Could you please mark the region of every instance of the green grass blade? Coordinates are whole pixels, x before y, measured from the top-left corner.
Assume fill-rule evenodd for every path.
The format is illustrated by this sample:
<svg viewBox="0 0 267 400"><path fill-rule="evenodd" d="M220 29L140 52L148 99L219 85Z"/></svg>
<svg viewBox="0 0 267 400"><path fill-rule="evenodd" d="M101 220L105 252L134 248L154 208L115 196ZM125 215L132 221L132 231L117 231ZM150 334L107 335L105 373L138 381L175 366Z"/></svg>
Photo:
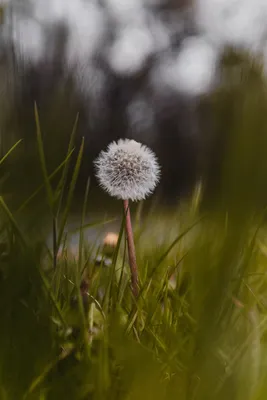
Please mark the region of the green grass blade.
<svg viewBox="0 0 267 400"><path fill-rule="evenodd" d="M51 211L53 214L54 204L54 197L52 188L50 183L49 176L47 170L45 158L44 149L42 138L41 128L40 123L38 111L36 103L35 102L34 109L36 127L37 141L38 149L40 160L41 167L43 175L46 191L48 202Z"/></svg>
<svg viewBox="0 0 267 400"><path fill-rule="evenodd" d="M7 216L15 232L19 237L22 243L22 244L26 245L26 241L25 236L20 229L12 213L9 209L4 200L2 196L0 196L0 205Z"/></svg>
<svg viewBox="0 0 267 400"><path fill-rule="evenodd" d="M68 157L67 161L64 166L61 179L56 190L56 193L59 193L59 200L57 214L59 214L63 198L64 190L65 185L69 169L70 161L70 157ZM79 114L77 114L74 124L71 134L68 146L67 155L72 154L74 150L74 142L75 136L77 129Z"/></svg>
<svg viewBox="0 0 267 400"><path fill-rule="evenodd" d="M81 220L81 225L79 239L79 270L81 273L82 269L83 258L84 238L84 229L83 229L85 218L86 218L87 206L89 192L90 182L90 177L87 181L84 198L82 213Z"/></svg>
<svg viewBox="0 0 267 400"><path fill-rule="evenodd" d="M67 195L66 206L64 210L62 220L59 228L58 241L57 245L59 249L59 247L63 236L64 231L67 221L72 201L76 184L76 183L80 169L84 148L84 138L83 138L77 158L76 164L74 170L70 184L70 188Z"/></svg>
<svg viewBox="0 0 267 400"><path fill-rule="evenodd" d="M157 263L157 265L154 269L156 268L157 269L162 262L163 262L174 247L180 242L182 238L186 235L197 225L205 218L203 216L201 217L187 228L180 234L177 237L171 244L159 259Z"/></svg>
<svg viewBox="0 0 267 400"><path fill-rule="evenodd" d="M77 228L73 229L69 231L72 235L73 234L80 232L81 228L83 230L91 228L95 228L96 227L105 225L111 223L118 220L116 219L118 218L113 218L106 220L102 221L98 221L85 224Z"/></svg>
<svg viewBox="0 0 267 400"><path fill-rule="evenodd" d="M8 152L4 155L0 161L0 166L8 157L15 149L22 141L22 139L21 139L15 143Z"/></svg>
<svg viewBox="0 0 267 400"><path fill-rule="evenodd" d="M45 186L45 184L43 184L39 186L29 198L25 200L25 202L20 206L16 212L18 213L23 211L28 205L42 190ZM71 151L63 162L48 176L50 182L60 171L64 166L73 153L73 151Z"/></svg>

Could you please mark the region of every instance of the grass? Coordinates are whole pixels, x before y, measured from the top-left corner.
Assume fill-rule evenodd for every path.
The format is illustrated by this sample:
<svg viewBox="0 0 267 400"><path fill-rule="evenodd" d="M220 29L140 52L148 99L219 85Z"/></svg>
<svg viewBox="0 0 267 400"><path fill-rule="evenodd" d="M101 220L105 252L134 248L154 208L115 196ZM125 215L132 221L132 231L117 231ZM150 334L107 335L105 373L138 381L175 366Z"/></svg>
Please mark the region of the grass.
<svg viewBox="0 0 267 400"><path fill-rule="evenodd" d="M267 318L266 307L266 245L265 227L261 226L262 216L256 215L247 224L233 225L222 213L200 216L194 200L194 214L190 206L176 214L177 225L172 221L174 231L170 232L168 223L163 224L160 215L154 223L155 237L151 236L151 225L145 226L136 235L138 261L140 268L141 291L137 302L133 299L129 284L129 269L124 254L124 234L114 254L111 266L96 265L93 246L81 244L75 257L65 248L56 260L43 243L35 243L16 223L15 218L2 198L1 208L5 222L1 230L6 246L1 256L0 305L1 309L0 352L0 382L2 399L107 399L167 398L192 399L263 399L266 395ZM86 281L85 289L80 285ZM171 275L173 284L168 283Z"/></svg>
<svg viewBox="0 0 267 400"><path fill-rule="evenodd" d="M216 178L218 197L213 198L212 207L207 203L206 196L209 179L203 179L189 199L167 215L156 206L147 211L142 205L136 210L135 237L138 263L140 271L140 293L137 300L133 298L130 286L129 268L125 251L124 221L122 219L118 245L108 257L102 244L85 241L85 230L95 228L95 222L87 224L87 215L90 210L90 180L84 190L84 201L80 208L79 241L74 255L69 247L68 227L77 179L84 151L83 139L78 150L74 151L76 120L66 155L54 172L50 171L46 161L37 106L35 112L38 151L43 180L31 196L23 201L19 207L10 206L5 195L0 197L0 317L0 400L108 399L129 400L139 399L220 400L265 400L267 395L267 278L266 195L267 169L266 160L267 144L265 131L267 120L265 83L257 77L258 66L249 64L250 78L221 90L211 101L216 123L213 127L215 142L225 134L225 147L221 149L221 168ZM36 207L41 195L46 201L46 224L50 226L52 245L48 247L43 236L43 218ZM0 167L12 158L22 143L17 142L0 162ZM225 62L231 64L231 56Z"/></svg>

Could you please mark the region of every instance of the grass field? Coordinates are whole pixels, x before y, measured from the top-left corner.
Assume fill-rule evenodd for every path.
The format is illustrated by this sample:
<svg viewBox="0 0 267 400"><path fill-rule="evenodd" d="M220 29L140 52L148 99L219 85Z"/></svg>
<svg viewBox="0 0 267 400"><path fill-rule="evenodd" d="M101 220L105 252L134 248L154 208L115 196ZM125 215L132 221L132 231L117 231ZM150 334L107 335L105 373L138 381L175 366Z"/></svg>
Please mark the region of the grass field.
<svg viewBox="0 0 267 400"><path fill-rule="evenodd" d="M70 232L72 206L75 201L74 192L84 151L84 142L73 156L75 128L65 158L55 171L50 171L46 163L37 107L35 111L39 164L43 178L35 192L18 206L13 205L16 192L6 195L1 186L0 209L0 317L0 400L90 400L178 399L183 400L265 400L267 395L267 239L266 235L267 135L267 106L266 85L251 65L249 70L250 78L227 87L214 97L214 138L220 142L223 134L225 151L220 159L222 169L216 180L216 196L206 198L206 179L197 185L193 195L167 214L152 202L149 206L140 204L133 214L137 259L140 277L140 293L137 299L132 297L124 234L124 220L119 216L114 223L112 213L99 214L93 218L94 212L89 183L84 189L84 200L76 209L76 232ZM104 227L108 229L118 227L118 244L108 250L91 232ZM0 162L1 169L22 144L18 141ZM75 234L75 247L70 244L71 234ZM70 159L75 167L70 170ZM106 225L111 217L111 225Z"/></svg>
<svg viewBox="0 0 267 400"><path fill-rule="evenodd" d="M247 220L233 220L224 212L201 213L198 209L199 196L197 192L192 200L168 220L155 210L135 223L135 231L141 290L138 300L133 299L129 283L129 269L125 252L125 240L121 230L117 247L105 257L105 247L84 241L81 228L78 244L74 250L69 249L63 232L59 257L54 257L57 245L51 250L21 230L5 202L1 197L2 229L0 298L1 318L0 341L0 377L1 399L168 399L266 399L267 323L266 275L267 247L263 213L256 213ZM55 230L56 238L60 237L61 227L60 222ZM86 212L85 207L81 214L81 225Z"/></svg>

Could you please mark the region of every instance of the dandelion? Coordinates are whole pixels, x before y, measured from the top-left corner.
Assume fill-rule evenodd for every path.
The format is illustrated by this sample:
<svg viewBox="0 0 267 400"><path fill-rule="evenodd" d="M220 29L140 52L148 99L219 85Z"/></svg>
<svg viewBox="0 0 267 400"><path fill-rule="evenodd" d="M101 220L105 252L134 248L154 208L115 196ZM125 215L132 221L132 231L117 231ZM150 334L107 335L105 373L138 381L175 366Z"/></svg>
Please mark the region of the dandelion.
<svg viewBox="0 0 267 400"><path fill-rule="evenodd" d="M113 232L108 232L104 238L104 246L115 248L117 244L118 240L118 234Z"/></svg>
<svg viewBox="0 0 267 400"><path fill-rule="evenodd" d="M114 252L116 248L118 242L119 236L117 233L112 232L108 232L104 238L103 245L103 251L105 255L111 256Z"/></svg>
<svg viewBox="0 0 267 400"><path fill-rule="evenodd" d="M114 142L109 145L106 152L102 151L95 163L97 171L96 175L99 180L101 186L111 195L119 199L136 201L144 199L154 191L159 179L159 167L154 153L147 147L133 140L121 139L118 143Z"/></svg>
<svg viewBox="0 0 267 400"><path fill-rule="evenodd" d="M131 221L129 205L129 200L134 201L138 201L144 199L153 192L159 180L160 170L156 157L152 151L144 145L133 140L125 139L120 139L117 143L113 142L109 145L107 151L102 151L95 162L96 171L96 175L102 188L107 191L110 195L119 199L123 200L126 219L126 234L128 246L129 262L131 270L132 289L135 296L138 296L138 274L135 251Z"/></svg>

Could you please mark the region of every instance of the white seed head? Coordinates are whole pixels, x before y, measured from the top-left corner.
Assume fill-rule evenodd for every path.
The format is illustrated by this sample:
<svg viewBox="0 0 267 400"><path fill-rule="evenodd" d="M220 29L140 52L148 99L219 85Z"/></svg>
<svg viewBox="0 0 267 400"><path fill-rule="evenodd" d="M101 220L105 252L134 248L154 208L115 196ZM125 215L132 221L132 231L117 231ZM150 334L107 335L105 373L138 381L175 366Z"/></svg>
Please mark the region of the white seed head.
<svg viewBox="0 0 267 400"><path fill-rule="evenodd" d="M110 195L120 199L136 201L144 199L153 192L159 180L160 174L160 169L155 154L146 146L133 140L125 139L121 139L117 142L112 142L108 147L107 151L102 151L95 162L96 171L96 175L102 188L107 191Z"/></svg>

